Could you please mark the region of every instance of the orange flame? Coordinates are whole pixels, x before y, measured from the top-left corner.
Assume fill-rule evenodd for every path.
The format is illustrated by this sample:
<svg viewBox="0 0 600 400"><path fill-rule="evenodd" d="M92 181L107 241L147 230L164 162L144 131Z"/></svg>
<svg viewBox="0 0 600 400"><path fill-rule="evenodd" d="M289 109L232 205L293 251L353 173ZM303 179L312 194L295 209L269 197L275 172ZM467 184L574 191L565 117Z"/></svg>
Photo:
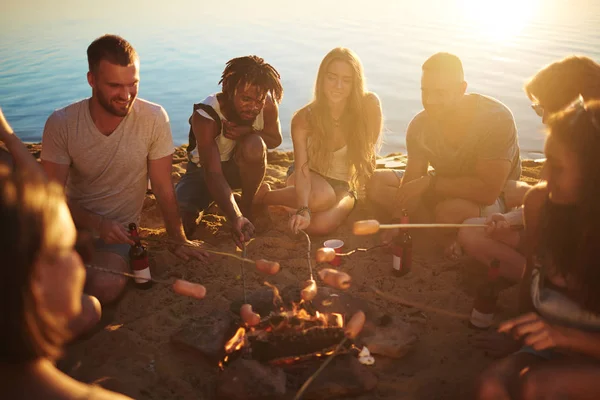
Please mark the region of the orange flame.
<svg viewBox="0 0 600 400"><path fill-rule="evenodd" d="M227 354L228 354L241 349L245 343L245 337L246 331L243 327L239 327L234 336L225 344L225 350Z"/></svg>

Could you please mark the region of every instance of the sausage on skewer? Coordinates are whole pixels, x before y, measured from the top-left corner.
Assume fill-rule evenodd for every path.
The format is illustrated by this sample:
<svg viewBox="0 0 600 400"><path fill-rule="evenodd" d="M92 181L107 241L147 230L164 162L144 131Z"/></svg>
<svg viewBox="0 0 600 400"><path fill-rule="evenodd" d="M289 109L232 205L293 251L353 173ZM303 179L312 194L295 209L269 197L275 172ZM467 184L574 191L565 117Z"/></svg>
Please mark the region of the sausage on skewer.
<svg viewBox="0 0 600 400"><path fill-rule="evenodd" d="M318 274L321 279L326 284L331 287L338 289L345 290L349 288L351 283L351 277L347 273L339 271L334 269L328 268L324 268L319 271Z"/></svg>
<svg viewBox="0 0 600 400"><path fill-rule="evenodd" d="M359 311L354 314L350 320L346 325L344 331L347 338L354 339L361 332L365 323L366 319L364 312Z"/></svg>
<svg viewBox="0 0 600 400"><path fill-rule="evenodd" d="M316 296L317 292L317 287L316 282L312 279L311 279L304 282L304 286L302 290L301 291L301 298L305 301L311 301Z"/></svg>
<svg viewBox="0 0 600 400"><path fill-rule="evenodd" d="M260 315L254 312L253 312L251 304L243 304L241 307L240 311L240 315L245 324L249 326L254 326L259 324L260 320Z"/></svg>
<svg viewBox="0 0 600 400"><path fill-rule="evenodd" d="M206 289L203 285L186 281L185 280L177 279L172 285L173 290L178 294L185 296L192 297L198 299L203 299L206 294Z"/></svg>
<svg viewBox="0 0 600 400"><path fill-rule="evenodd" d="M277 274L280 270L280 264L277 262L269 261L264 259L260 259L255 261L255 265L258 271L271 275L273 275Z"/></svg>

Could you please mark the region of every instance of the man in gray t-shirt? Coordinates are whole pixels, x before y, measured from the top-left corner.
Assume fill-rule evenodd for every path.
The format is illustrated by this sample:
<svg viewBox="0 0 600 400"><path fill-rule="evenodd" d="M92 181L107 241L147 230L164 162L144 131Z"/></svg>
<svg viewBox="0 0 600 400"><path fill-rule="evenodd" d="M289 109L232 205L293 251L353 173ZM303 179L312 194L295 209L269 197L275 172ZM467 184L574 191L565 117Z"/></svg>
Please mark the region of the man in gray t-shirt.
<svg viewBox="0 0 600 400"><path fill-rule="evenodd" d="M507 180L518 180L521 172L520 155L514 118L507 107L493 98L477 94L466 94L467 84L464 80L462 64L458 57L447 53L438 53L429 58L423 65L421 85L423 109L409 124L406 137L408 156L407 166L404 175L389 170L377 171L369 186L368 197L388 212L392 219L399 217L404 208L412 215L442 223L461 223L468 218L484 216L505 210L502 192ZM436 172L428 174L430 164Z"/></svg>
<svg viewBox="0 0 600 400"><path fill-rule="evenodd" d="M175 254L184 259L195 257L203 261L208 254L198 247L192 248L184 233L175 198L171 176L173 145L168 116L161 106L137 98L139 78L139 57L129 43L119 36L105 35L95 40L88 48L89 71L87 77L92 90L91 98L80 101L54 112L47 121L43 134L41 160L48 177L66 186L66 193L73 219L77 227L96 231L99 236L93 264L121 272L129 271L128 260L129 247L133 244L126 227L130 223L138 224L149 177L170 238L181 245L174 247ZM85 292L97 297L103 304L115 300L125 287L126 279L89 269Z"/></svg>

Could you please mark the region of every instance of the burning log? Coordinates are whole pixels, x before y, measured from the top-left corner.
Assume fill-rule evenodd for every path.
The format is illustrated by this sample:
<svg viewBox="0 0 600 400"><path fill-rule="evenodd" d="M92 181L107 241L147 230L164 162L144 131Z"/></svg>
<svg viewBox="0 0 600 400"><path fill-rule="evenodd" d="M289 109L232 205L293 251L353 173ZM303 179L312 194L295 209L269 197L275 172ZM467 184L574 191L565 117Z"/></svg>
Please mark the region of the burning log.
<svg viewBox="0 0 600 400"><path fill-rule="evenodd" d="M340 327L315 327L313 328L304 330L297 332L289 332L273 333L254 336L250 336L249 340L252 350L252 355L254 359L264 362L269 362L283 364L296 362L305 359L324 356L331 352L344 337L344 330ZM350 347L349 343L346 348Z"/></svg>

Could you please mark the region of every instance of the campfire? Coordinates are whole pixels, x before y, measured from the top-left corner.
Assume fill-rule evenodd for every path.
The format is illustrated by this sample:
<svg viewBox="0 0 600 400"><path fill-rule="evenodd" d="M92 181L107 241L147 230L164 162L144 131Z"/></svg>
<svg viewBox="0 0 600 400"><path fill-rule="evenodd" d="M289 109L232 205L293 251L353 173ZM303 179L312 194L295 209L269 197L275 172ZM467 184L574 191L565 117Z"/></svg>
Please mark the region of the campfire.
<svg viewBox="0 0 600 400"><path fill-rule="evenodd" d="M245 357L273 365L286 365L331 355L336 347L345 337L343 314L335 313L324 313L314 309L311 303L301 300L297 303L292 303L291 308L286 310L276 288L272 287L274 296L273 303L278 306L278 310L271 313L254 326L245 325L238 328L234 335L224 345L225 357L219 364L221 368L225 367L229 361L238 357ZM345 347L346 351L352 347L352 343L348 342Z"/></svg>

